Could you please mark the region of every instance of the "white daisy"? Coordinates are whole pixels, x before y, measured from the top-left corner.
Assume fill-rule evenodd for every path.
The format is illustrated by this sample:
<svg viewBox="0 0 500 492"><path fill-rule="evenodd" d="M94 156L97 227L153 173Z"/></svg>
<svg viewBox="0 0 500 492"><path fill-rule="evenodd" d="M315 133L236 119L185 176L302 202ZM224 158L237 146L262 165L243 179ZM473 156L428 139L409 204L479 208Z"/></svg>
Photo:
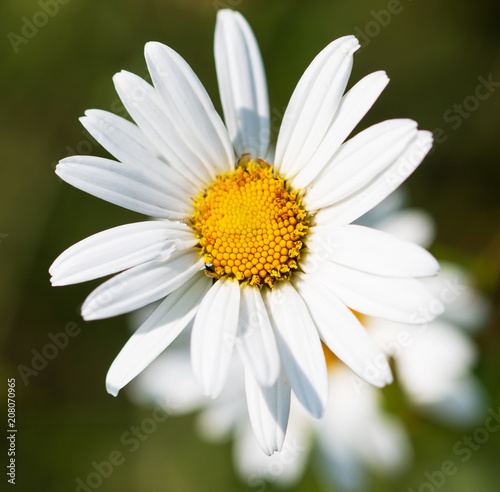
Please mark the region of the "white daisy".
<svg viewBox="0 0 500 492"><path fill-rule="evenodd" d="M110 367L106 382L108 391L114 395L156 358L194 318L191 342L191 365L204 393L215 398L223 389L235 345L245 366L249 415L262 448L269 453L281 448L288 419L291 389L309 414L319 418L325 411L328 390L327 371L322 351L321 340L354 371L374 386L383 386L392 381L390 365L349 309L399 322L422 322L422 311L433 299L415 277L434 275L439 267L434 258L421 247L369 228L349 224L389 195L419 164L432 145L431 132L417 130L416 122L404 119L379 122L343 143L389 82L385 72L370 73L344 95L358 42L352 35L333 41L311 62L292 95L279 132L273 166L264 161L269 143L269 106L261 55L251 29L240 14L226 10L219 11L215 35L215 59L226 127L197 77L184 60L169 47L155 42L146 44L145 56L154 87L127 71L113 77L117 91L135 124L102 110L89 110L81 120L86 128L118 161L89 156L63 158L55 170L62 179L83 191L158 220L121 226L89 237L65 251L51 266L52 285L66 285L118 273L92 292L82 306L83 319L94 320L126 313L163 298L160 305L130 339Z"/></svg>

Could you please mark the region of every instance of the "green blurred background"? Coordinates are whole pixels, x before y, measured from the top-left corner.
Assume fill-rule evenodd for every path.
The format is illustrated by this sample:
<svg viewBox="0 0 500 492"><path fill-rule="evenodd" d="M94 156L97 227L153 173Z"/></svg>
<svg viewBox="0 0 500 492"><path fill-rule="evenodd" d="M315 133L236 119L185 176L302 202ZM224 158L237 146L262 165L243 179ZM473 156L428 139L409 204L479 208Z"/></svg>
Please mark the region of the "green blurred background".
<svg viewBox="0 0 500 492"><path fill-rule="evenodd" d="M438 222L438 237L432 251L439 257L456 261L471 269L477 280L477 287L493 299L493 318L477 338L481 357L476 371L485 383L493 410L499 408L500 341L498 321L500 250L499 204L500 165L498 160L500 92L495 86L482 102L474 96L480 76L500 83L500 5L496 0L473 2L462 0L401 0L393 18L373 23L378 12L399 4L394 0L325 1L315 0L124 0L120 2L67 0L2 0L0 7L2 77L1 81L0 146L2 157L0 172L0 295L2 360L1 369L6 394L7 378L17 377L17 489L24 491L70 491L76 489L76 477L84 478L93 470L91 463L105 461L114 450L122 451L126 461L98 488L104 491L213 491L256 490L239 481L232 470L230 443L214 446L199 440L192 429L192 417L168 419L132 453L119 442L122 434L151 414L151 409L134 407L123 394L114 399L105 392L104 380L107 369L129 335L125 317L84 324L79 315L79 306L96 283L51 289L47 269L55 257L74 242L103 229L141 219L137 215L87 195L61 182L52 171L58 159L74 153L106 155L77 122L86 108L99 108L120 112L111 76L123 68L147 78L142 46L151 39L164 42L179 52L192 66L220 110L212 52L216 9L229 6L245 14L259 41L267 71L274 131L298 78L317 52L338 36L353 33L361 38L363 48L356 56L350 85L372 71L385 69L392 81L361 127L392 117L412 117L425 129L440 129L435 150L407 183L411 205L427 209ZM437 470L445 459L453 458L452 445L472 430L447 430L415 414L405 415L415 445L415 462L406 475L390 480L373 476L374 491L417 489L427 471ZM447 482L443 490L458 492L476 490L496 492L499 482L500 432L493 434ZM79 334L51 361L24 385L17 366L30 366L34 350L40 350L49 342L48 333L62 332L68 323L76 323ZM308 491L323 490L310 467L295 490ZM43 6L52 11L44 16Z"/></svg>

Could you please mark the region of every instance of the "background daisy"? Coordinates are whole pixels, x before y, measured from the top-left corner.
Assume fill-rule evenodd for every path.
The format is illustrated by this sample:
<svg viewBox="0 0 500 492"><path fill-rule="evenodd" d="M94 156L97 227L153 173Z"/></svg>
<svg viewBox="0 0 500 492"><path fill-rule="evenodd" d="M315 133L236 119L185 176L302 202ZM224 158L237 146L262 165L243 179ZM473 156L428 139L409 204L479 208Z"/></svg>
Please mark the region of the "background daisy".
<svg viewBox="0 0 500 492"><path fill-rule="evenodd" d="M326 485L349 491L365 490L369 485L370 475L397 476L410 466L413 456L408 416L410 410L432 418L446 426L468 429L479 423L487 407L487 399L482 385L472 372L477 362L477 350L469 332L481 327L488 316L488 304L472 287L466 271L450 263L432 283L435 294L448 293L448 309L438 320L422 326L405 325L365 316L361 318L368 331L393 360L401 396L399 414L386 408L391 397L372 387L343 365L332 354L328 354L330 402L322 421L311 421L296 400L292 402L291 420L282 451L270 457L263 455L251 430L244 402L245 396L238 381L244 377L241 365L235 360L231 372L231 381L219 402L208 401L196 388L196 381L190 368L187 340L181 340L138 378L130 390L131 398L141 404L157 403L177 415L201 410L196 422L201 435L216 442L233 439L233 457L235 468L244 482L254 486L265 486L269 483L289 488L300 480L309 462L313 463L320 478ZM388 231L403 239L410 239L429 247L434 236L434 224L429 215L417 209L398 209L404 199L398 193L360 220ZM135 324L140 320L132 318L131 322Z"/></svg>

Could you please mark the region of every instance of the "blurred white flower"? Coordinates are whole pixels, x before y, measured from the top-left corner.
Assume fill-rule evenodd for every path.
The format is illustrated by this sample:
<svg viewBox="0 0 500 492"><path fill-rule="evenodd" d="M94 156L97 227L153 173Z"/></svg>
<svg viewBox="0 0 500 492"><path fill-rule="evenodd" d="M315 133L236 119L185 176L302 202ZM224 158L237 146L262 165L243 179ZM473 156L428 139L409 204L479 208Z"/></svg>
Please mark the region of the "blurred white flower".
<svg viewBox="0 0 500 492"><path fill-rule="evenodd" d="M476 421L482 414L485 404L485 395L481 384L471 372L477 360L477 350L470 338L470 333L483 327L489 314L489 307L484 297L474 290L471 275L462 267L457 264L441 261L441 270L436 277L424 280L427 287L445 306L445 311L437 320L418 326L410 326L369 317L363 323L387 355L393 358L400 384L414 405L445 424L467 425ZM410 239L425 247L429 247L434 235L432 219L421 210L396 210L397 204L390 201L385 205L390 207L385 217L376 221L375 226L406 240Z"/></svg>
<svg viewBox="0 0 500 492"><path fill-rule="evenodd" d="M250 486L261 487L268 481L286 487L298 482L313 453L320 477L346 491L359 491L365 487L368 477L367 471L385 474L398 474L411 462L412 452L409 435L402 421L385 410L382 392L367 383L327 352L329 375L329 402L323 419L319 421L309 419L302 407L292 400L289 428L281 451L269 457L262 453L249 424L241 382L245 372L235 359L231 368L230 382L218 401L207 400L197 391L195 380L190 371L187 345L180 342L166 355L162 356L140 376L131 388L132 398L142 403L156 401L168 406L168 402L181 413L199 410L198 427L203 436L212 440L234 439L233 451L235 467L239 474ZM432 278L430 287L448 308L440 320L424 325L408 325L362 316L362 322L387 354L393 358L399 383L414 410L421 411L447 425L468 425L480 418L485 407L484 391L479 381L471 372L477 357L476 349L469 336L470 331L481 326L486 319L488 308L484 300L473 288L470 278L462 267L447 264L436 280ZM418 210L401 210L400 196L392 196L363 219L396 235L429 246L434 235L433 222L426 213Z"/></svg>

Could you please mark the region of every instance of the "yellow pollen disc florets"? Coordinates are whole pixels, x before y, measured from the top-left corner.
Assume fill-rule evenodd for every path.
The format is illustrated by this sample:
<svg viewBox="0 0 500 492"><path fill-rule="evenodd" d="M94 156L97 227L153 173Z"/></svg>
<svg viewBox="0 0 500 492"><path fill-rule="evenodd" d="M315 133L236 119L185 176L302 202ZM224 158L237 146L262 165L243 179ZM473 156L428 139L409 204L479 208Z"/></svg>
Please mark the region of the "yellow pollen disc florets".
<svg viewBox="0 0 500 492"><path fill-rule="evenodd" d="M283 179L274 176L272 166L262 160L249 160L245 157L240 160L235 171L218 176L205 192L195 198L195 213L190 219L190 223L197 233L208 273L217 278L225 275L253 285L272 287L275 280L289 279L293 270L298 268L298 261L303 244L302 239L307 230L308 218L297 197L298 191L288 190Z"/></svg>

